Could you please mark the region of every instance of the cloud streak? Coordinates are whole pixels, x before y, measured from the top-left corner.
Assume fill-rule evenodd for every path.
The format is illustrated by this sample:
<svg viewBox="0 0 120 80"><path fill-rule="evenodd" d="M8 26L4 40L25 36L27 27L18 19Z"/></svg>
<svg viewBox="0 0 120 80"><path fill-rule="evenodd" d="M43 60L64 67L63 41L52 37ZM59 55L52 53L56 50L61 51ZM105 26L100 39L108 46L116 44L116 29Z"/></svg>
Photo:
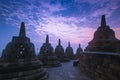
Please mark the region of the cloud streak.
<svg viewBox="0 0 120 80"><path fill-rule="evenodd" d="M26 24L27 32L28 36L33 37L33 41L43 43L43 37L45 40L45 35L48 34L55 39L51 39L51 41L53 44L58 41L57 40L58 38L62 39L63 42L66 42L71 41L72 44L75 44L82 43L82 46L85 47L89 41L93 38L93 35L96 29L99 25L100 21L100 17L102 14L106 14L108 19L110 17L111 17L118 8L120 8L120 7L118 4L119 0L118 0L115 2L112 1L114 0L102 0L104 1L98 0L81 0L83 1L77 0L73 0L71 4L70 1L68 6L67 3L65 7L61 1L61 0L54 3L53 3L50 1L43 0L39 1L31 0L32 1L26 0L24 1L9 1L5 3L4 4L1 0L0 5L0 16L4 17L4 20L5 18L7 24L9 24L13 23L14 26L18 26L19 28L20 22L24 21ZM115 30L117 33L117 37L119 37L120 37L120 36L118 36L119 28L115 28ZM73 12L71 11L72 9L73 11ZM71 12L73 13L68 13ZM8 5L9 3L9 7Z"/></svg>

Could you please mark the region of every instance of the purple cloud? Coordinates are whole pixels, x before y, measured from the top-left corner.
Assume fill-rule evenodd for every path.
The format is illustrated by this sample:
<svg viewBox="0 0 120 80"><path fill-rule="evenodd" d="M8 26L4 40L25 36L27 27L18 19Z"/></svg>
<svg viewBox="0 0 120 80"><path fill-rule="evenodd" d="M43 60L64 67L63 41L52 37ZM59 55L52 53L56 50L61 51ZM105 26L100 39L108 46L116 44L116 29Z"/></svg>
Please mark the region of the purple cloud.
<svg viewBox="0 0 120 80"><path fill-rule="evenodd" d="M70 42L74 44L82 43L82 47L86 47L85 46L93 37L94 32L99 25L100 23L100 17L102 14L106 14L108 18L109 17L113 15L112 14L116 11L115 10L119 8L118 1L118 0L113 2L113 0L91 0L74 0L74 1L76 4L76 6L80 6L81 8L77 9L83 11L85 11L86 10L82 10L81 3L82 4L84 3L88 3L91 7L87 14L83 15L84 14L80 14L76 16L65 16L61 15L61 13L55 15L56 12L64 11L67 10L67 7L62 5L59 1L54 4L49 3L51 2L45 2L44 0L38 1L37 2L34 0L28 1L30 0L26 0L27 3L23 3L22 1L18 2L14 1L9 4L9 6L5 4L1 4L0 7L0 11L2 11L0 15L4 16L6 20L7 25L8 24L15 23L12 25L19 27L20 23L20 22L24 21L26 23L27 35L30 37L32 37L32 41L35 42L43 43L45 38L46 33L47 34L50 34L51 42L52 44L56 44L59 37L64 42L72 41ZM118 36L119 32L119 28L115 28L116 34L117 32L117 37L119 37L120 39L120 36ZM74 14L76 14L75 11Z"/></svg>

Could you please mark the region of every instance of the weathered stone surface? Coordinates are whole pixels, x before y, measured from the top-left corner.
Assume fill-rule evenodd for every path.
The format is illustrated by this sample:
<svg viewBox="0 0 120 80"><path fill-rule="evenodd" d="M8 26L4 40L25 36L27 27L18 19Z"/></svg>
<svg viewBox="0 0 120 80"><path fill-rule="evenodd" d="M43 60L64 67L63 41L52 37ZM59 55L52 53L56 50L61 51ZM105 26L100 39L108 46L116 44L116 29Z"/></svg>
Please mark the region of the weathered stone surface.
<svg viewBox="0 0 120 80"><path fill-rule="evenodd" d="M106 25L105 15L103 15L101 21L101 25L94 34L94 37L92 41L90 41L88 46L86 47L85 52L82 52L84 53L80 55L79 60L79 65L82 70L86 72L86 74L89 74L93 80L119 80L120 78L120 50L119 46L120 48L120 40L118 40L115 36L115 32L111 29L110 28L108 25ZM111 53L112 52L114 53Z"/></svg>
<svg viewBox="0 0 120 80"><path fill-rule="evenodd" d="M44 66L47 67L54 67L61 66L60 62L56 56L53 51L53 48L49 42L49 37L47 34L46 38L46 42L44 43L43 44L41 48L40 47L40 52L38 56L41 61L42 61Z"/></svg>
<svg viewBox="0 0 120 80"><path fill-rule="evenodd" d="M94 34L94 37L92 41L89 42L87 47L86 47L85 51L94 51L109 52L120 52L120 47L119 49L120 45L120 40L118 40L115 36L115 32L107 25L106 24L105 15L103 15L101 21L101 23L100 28L99 26L97 30Z"/></svg>
<svg viewBox="0 0 120 80"><path fill-rule="evenodd" d="M23 21L21 24L19 36L14 36L11 42L7 44L6 48L3 51L2 56L0 62L0 80L40 80L38 79L43 80L47 79L48 75L46 71L42 66L42 64L37 58L35 54L34 46L33 43L31 43L29 38L27 36L26 38L25 26Z"/></svg>
<svg viewBox="0 0 120 80"><path fill-rule="evenodd" d="M68 62L69 61L69 57L68 59L64 52L64 48L62 47L60 39L59 40L58 44L55 49L55 54L61 63L62 62Z"/></svg>
<svg viewBox="0 0 120 80"><path fill-rule="evenodd" d="M31 59L36 57L33 43L31 43L29 38L27 36L26 38L25 26L23 22L22 21L21 26L19 36L15 36L13 37L11 42L8 43L5 49L4 51L3 49L2 58L4 61L15 61L21 59Z"/></svg>
<svg viewBox="0 0 120 80"><path fill-rule="evenodd" d="M68 46L65 51L65 55L67 55L67 57L71 60L75 59L75 57L72 47L70 46L70 42L68 42Z"/></svg>
<svg viewBox="0 0 120 80"><path fill-rule="evenodd" d="M24 62L23 60L23 64L15 63L8 63L8 65L6 66L2 66L6 64L7 63L2 62L0 64L1 68L0 66L0 79L3 80L7 80L7 79L11 80L15 79L22 80L36 80L34 79L38 80L41 79L46 80L48 76L48 73L46 73L46 69L43 68L41 62L38 60L39 61L35 60L30 63L24 63Z"/></svg>
<svg viewBox="0 0 120 80"><path fill-rule="evenodd" d="M80 69L81 69L93 79L91 80L119 80L120 78L120 57L119 53L112 53L96 52L83 52L85 53L81 54L80 59L79 57L80 61L79 59L79 65Z"/></svg>

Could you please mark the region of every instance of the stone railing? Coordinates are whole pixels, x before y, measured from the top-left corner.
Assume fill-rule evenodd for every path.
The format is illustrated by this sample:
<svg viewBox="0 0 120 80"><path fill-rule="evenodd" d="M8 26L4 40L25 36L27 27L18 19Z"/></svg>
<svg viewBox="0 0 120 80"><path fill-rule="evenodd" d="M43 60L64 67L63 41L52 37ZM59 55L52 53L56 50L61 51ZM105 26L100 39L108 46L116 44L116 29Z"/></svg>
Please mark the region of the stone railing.
<svg viewBox="0 0 120 80"><path fill-rule="evenodd" d="M120 54L118 53L102 52L83 52L80 56L79 60L79 64L78 65L82 71L86 73L87 75L91 77L92 80L120 80Z"/></svg>

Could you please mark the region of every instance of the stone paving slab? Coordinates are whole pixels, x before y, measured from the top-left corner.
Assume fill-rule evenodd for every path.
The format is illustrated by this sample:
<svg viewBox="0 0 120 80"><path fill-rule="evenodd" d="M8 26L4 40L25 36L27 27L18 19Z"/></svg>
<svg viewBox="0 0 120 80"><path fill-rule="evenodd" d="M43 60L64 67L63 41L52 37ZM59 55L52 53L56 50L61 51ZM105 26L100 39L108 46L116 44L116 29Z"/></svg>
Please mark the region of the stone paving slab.
<svg viewBox="0 0 120 80"><path fill-rule="evenodd" d="M73 61L70 62L64 63L63 62L61 67L48 68L48 70L47 68L49 75L49 76L48 80L91 80L83 74L80 70L81 69L77 69L79 68L73 66Z"/></svg>

